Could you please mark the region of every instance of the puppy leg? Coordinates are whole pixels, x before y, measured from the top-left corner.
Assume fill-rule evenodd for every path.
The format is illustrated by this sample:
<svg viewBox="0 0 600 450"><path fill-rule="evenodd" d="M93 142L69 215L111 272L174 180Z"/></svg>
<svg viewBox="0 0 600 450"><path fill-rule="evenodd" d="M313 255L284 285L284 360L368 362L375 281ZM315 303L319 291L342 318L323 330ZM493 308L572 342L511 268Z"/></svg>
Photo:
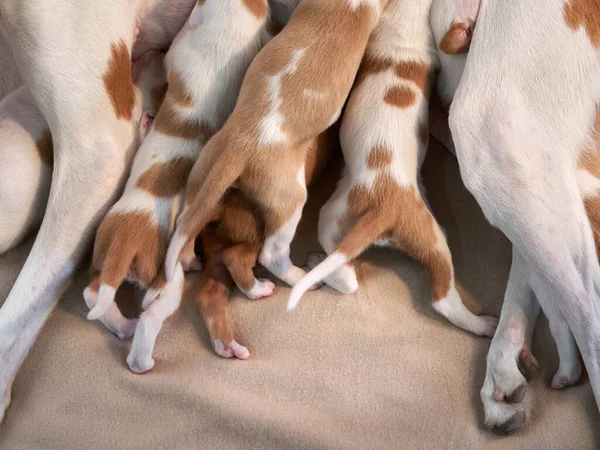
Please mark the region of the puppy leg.
<svg viewBox="0 0 600 450"><path fill-rule="evenodd" d="M130 158L130 149L133 138L131 122L134 94L130 71L130 54L134 16L128 3L112 2L88 5L85 15L77 16L78 8L63 8L65 15L57 26L54 4L37 4L33 7L11 0L0 5L0 20L8 32L15 57L38 105L49 125L54 145L54 166L47 210L36 240L27 260L0 311L0 397L5 398L11 382L89 244L97 224L117 195ZM63 39L66 34L77 41L77 46L71 45L73 41ZM0 422L4 414L4 407L0 406ZM64 32L55 32L58 25Z"/></svg>
<svg viewBox="0 0 600 450"><path fill-rule="evenodd" d="M111 331L121 339L129 339L134 333L137 323L137 319L127 319L121 312L115 302L112 302L110 307L105 314L102 315L99 320ZM87 306L91 309L96 305L98 298L98 293L100 285L98 275L95 274L91 276L90 284L86 288L83 293L84 298Z"/></svg>
<svg viewBox="0 0 600 450"><path fill-rule="evenodd" d="M255 244L236 244L223 251L223 260L234 281L240 290L250 299L258 299L272 295L275 289L275 284L270 280L263 278L256 278L252 272L258 258L259 250Z"/></svg>
<svg viewBox="0 0 600 450"><path fill-rule="evenodd" d="M196 303L209 332L214 350L220 356L227 358L235 356L240 359L247 359L250 355L248 349L235 341L229 327L227 320L227 307L232 279L224 262L223 251L226 247L211 231L206 230L202 233L206 256L206 282L196 296ZM254 258L256 261L256 252Z"/></svg>
<svg viewBox="0 0 600 450"><path fill-rule="evenodd" d="M488 353L486 376L480 395L484 407L486 428L499 434L509 434L522 427L530 417L532 393L527 386L527 382L537 373L537 362L530 352L533 332L540 308L530 285L530 270L522 256L513 247L513 259L499 323Z"/></svg>
<svg viewBox="0 0 600 450"><path fill-rule="evenodd" d="M156 339L162 327L163 322L174 313L180 304L183 291L184 277L183 269L179 263L176 269L174 278L166 283L160 293L149 306L147 310L142 313L135 331L131 350L127 358L127 363L131 370L136 373L144 373L150 370L154 367L154 360L152 357Z"/></svg>
<svg viewBox="0 0 600 450"><path fill-rule="evenodd" d="M331 254L334 250L342 234L339 228L339 222L346 211L348 203L348 194L351 188L349 185L349 178L344 177L339 186L332 196L322 208L320 212L318 224L318 235L319 243L327 254ZM358 283L355 269L351 263L347 263L332 274L324 278L324 282L334 289L342 293L354 293L358 288ZM308 256L307 265L311 270L323 261L326 256L322 254L312 254Z"/></svg>
<svg viewBox="0 0 600 450"><path fill-rule="evenodd" d="M266 238L259 256L260 263L280 279L293 286L306 274L304 270L294 265L290 258L290 246L297 228L307 196L305 184L304 166L303 163L298 174L289 173L292 181L294 177L298 181L276 186L281 192L269 192L261 197L265 213L265 234ZM275 204L276 199L286 198L285 208L281 208L281 204Z"/></svg>

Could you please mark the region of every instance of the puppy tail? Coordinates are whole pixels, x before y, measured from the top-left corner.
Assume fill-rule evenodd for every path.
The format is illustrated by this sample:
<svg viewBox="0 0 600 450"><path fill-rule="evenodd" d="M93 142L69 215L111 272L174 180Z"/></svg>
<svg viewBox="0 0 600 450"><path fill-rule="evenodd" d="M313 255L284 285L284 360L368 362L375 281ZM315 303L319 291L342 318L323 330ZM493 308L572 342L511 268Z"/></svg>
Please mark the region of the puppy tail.
<svg viewBox="0 0 600 450"><path fill-rule="evenodd" d="M296 307L304 293L314 285L327 277L364 251L382 234L391 226L391 223L378 221L380 215L378 212L371 210L361 217L336 247L333 253L315 267L296 283L291 292L286 309L290 311Z"/></svg>
<svg viewBox="0 0 600 450"><path fill-rule="evenodd" d="M196 237L211 220L215 220L219 210L219 203L226 192L235 182L243 172L246 160L239 157L231 156L225 151L217 160L210 170L204 182L196 193L189 192L185 195L193 195L192 201L186 203L186 207L178 218L175 232L170 242L165 262L165 269L167 280L171 281L174 276L176 267L184 248L188 242Z"/></svg>

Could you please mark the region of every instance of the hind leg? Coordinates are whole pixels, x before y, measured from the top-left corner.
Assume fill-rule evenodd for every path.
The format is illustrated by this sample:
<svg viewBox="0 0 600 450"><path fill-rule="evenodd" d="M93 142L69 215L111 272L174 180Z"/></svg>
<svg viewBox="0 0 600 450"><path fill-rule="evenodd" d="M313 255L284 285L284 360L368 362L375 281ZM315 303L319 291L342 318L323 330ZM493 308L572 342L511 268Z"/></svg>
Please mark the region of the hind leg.
<svg viewBox="0 0 600 450"><path fill-rule="evenodd" d="M344 177L336 191L322 208L320 212L318 224L318 236L319 242L328 256L334 251L341 235L341 231L338 224L346 211L348 203L349 179ZM351 263L347 263L330 275L324 278L324 282L334 289L342 293L354 293L358 288L358 283L355 270ZM307 261L308 268L312 269L321 262L325 257L321 254L310 254Z"/></svg>
<svg viewBox="0 0 600 450"><path fill-rule="evenodd" d="M256 264L259 251L255 245L244 243L231 246L223 251L223 260L236 285L245 295L251 299L258 299L272 295L275 289L274 283L267 279L260 278L256 278L253 273L253 268Z"/></svg>
<svg viewBox="0 0 600 450"><path fill-rule="evenodd" d="M152 357L156 339L162 327L163 322L175 312L181 301L184 279L184 275L182 267L179 263L176 268L174 278L166 283L164 287L150 305L147 310L143 312L139 319L135 332L131 350L127 358L127 363L131 370L136 373L144 373L150 370L154 367L154 360Z"/></svg>
<svg viewBox="0 0 600 450"><path fill-rule="evenodd" d="M444 316L451 322L459 327L478 335L493 337L498 322L496 318L488 316L476 316L465 306L455 285L454 270L449 249L444 235L416 188L412 188L404 197L403 204L395 205L408 213L401 215L399 221L392 231L392 239L395 244L423 264L430 276L432 282L433 296L433 306L435 310Z"/></svg>
<svg viewBox="0 0 600 450"><path fill-rule="evenodd" d="M295 178L297 182L286 183L271 189L276 192L268 192L260 196L265 218L265 234L266 238L259 256L259 262L276 276L291 286L295 285L306 273L303 269L294 265L290 258L290 246L301 218L302 210L307 197L305 184L304 167L303 164L298 174L289 173L291 180ZM285 175L279 174L280 178L285 179Z"/></svg>
<svg viewBox="0 0 600 450"><path fill-rule="evenodd" d="M232 279L223 260L223 251L226 247L213 232L205 230L203 236L206 258L206 283L199 291L196 297L196 304L210 335L212 345L216 353L220 356L227 358L235 356L240 359L247 359L250 355L248 349L235 341L229 327L227 319L227 307Z"/></svg>
<svg viewBox="0 0 600 450"><path fill-rule="evenodd" d="M112 302L110 307L106 313L98 319L106 326L106 327L121 339L128 339L134 334L137 323L137 319L127 319L121 312L115 302ZM86 304L91 309L96 305L99 287L99 282L98 275L92 275L90 284L86 288L83 293Z"/></svg>

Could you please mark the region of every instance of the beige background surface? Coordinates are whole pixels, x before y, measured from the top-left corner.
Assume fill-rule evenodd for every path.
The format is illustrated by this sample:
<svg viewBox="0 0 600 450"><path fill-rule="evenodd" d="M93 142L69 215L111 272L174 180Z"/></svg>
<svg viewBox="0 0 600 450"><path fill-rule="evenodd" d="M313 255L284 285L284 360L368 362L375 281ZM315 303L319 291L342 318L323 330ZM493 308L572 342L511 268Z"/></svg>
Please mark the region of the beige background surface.
<svg viewBox="0 0 600 450"><path fill-rule="evenodd" d="M533 350L541 363L541 374L533 384L538 399L530 427L503 439L482 430L483 413L479 398L489 340L478 338L456 328L434 313L429 303L431 287L423 268L399 252L387 248L368 251L360 261L361 286L357 294L342 296L327 288L307 294L294 314L284 312L288 289L282 285L273 298L252 302L234 292L228 315L240 342L250 347L253 356L246 361L220 359L212 352L206 332L193 303L193 293L202 276L188 276L186 294L180 309L165 325L155 348L156 369L142 376L131 373L124 362L130 343L120 341L100 324L85 321L86 308L81 294L88 279L82 270L59 303L19 373L13 389L13 402L0 429L0 449L212 448L437 448L577 449L600 448L600 420L587 380L561 393L547 388L557 365L556 353L545 318L538 324ZM433 209L448 234L458 277L486 313L499 314L510 263L510 246L501 234L487 224L474 200L461 185L455 158L433 143L424 170ZM294 248L294 261L302 263L307 252L318 249L315 233L318 210L334 186L334 169L312 192ZM4 301L29 251L32 240L0 259L0 304ZM18 84L16 73L0 41L0 99ZM120 297L130 299L130 291Z"/></svg>

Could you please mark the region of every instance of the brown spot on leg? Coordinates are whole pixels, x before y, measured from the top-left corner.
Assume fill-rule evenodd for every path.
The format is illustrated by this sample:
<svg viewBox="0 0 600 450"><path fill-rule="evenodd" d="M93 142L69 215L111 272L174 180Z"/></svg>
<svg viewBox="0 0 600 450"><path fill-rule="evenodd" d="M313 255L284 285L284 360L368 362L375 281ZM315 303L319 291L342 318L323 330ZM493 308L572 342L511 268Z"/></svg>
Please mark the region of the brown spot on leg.
<svg viewBox="0 0 600 450"><path fill-rule="evenodd" d="M185 186L190 172L193 166L194 160L187 158L178 158L161 164L154 164L139 177L136 187L144 190L157 197L169 198L177 195Z"/></svg>
<svg viewBox="0 0 600 450"><path fill-rule="evenodd" d="M51 133L49 129L45 129L36 141L36 149L38 153L39 157L43 164L44 164L51 168L53 167L53 145Z"/></svg>
<svg viewBox="0 0 600 450"><path fill-rule="evenodd" d="M414 82L421 91L426 92L428 89L431 68L428 64L414 61L403 61L398 63L394 66L394 70L397 77Z"/></svg>
<svg viewBox="0 0 600 450"><path fill-rule="evenodd" d="M196 297L196 304L210 335L212 345L215 346L216 341L220 341L221 344L225 345L231 342L233 338L228 326L226 312L230 289L232 282L232 278L227 270L222 257L222 252L226 245L212 230L205 230L202 233L206 262L206 284L201 288Z"/></svg>
<svg viewBox="0 0 600 450"><path fill-rule="evenodd" d="M265 17L268 11L268 6L266 0L242 0L244 5L252 14L258 18L261 18Z"/></svg>
<svg viewBox="0 0 600 450"><path fill-rule="evenodd" d="M101 223L96 236L92 265L92 271L101 272L101 282L117 288L125 277L136 279L144 286L148 286L155 278L164 260L169 236L165 231L157 228L151 215L144 212L129 212L125 213L109 213Z"/></svg>
<svg viewBox="0 0 600 450"><path fill-rule="evenodd" d="M253 288L256 280L253 273L253 268L256 264L260 247L254 244L238 244L226 249L223 253L223 260L226 266L235 282L243 291L248 292Z"/></svg>
<svg viewBox="0 0 600 450"><path fill-rule="evenodd" d="M451 286L453 268L449 253L445 253L438 248L438 236L434 229L436 225L435 220L420 196L417 189L413 188L409 189L402 189L394 200L394 204L401 212L396 226L392 232L392 240L409 255L422 263L428 272L432 281L433 301L437 301L446 297Z"/></svg>
<svg viewBox="0 0 600 450"><path fill-rule="evenodd" d="M414 92L409 88L405 86L395 86L390 88L389 88L385 95L384 100L387 104L400 108L406 108L412 106L416 100L416 96Z"/></svg>
<svg viewBox="0 0 600 450"><path fill-rule="evenodd" d="M199 140L205 144L215 131L209 125L184 118L176 109L176 107L167 94L167 97L160 109L156 117L154 124L155 131L168 136L189 140Z"/></svg>
<svg viewBox="0 0 600 450"><path fill-rule="evenodd" d="M600 0L568 0L564 6L564 20L569 27L575 31L583 27L592 45L597 48L600 47Z"/></svg>
<svg viewBox="0 0 600 450"><path fill-rule="evenodd" d="M170 71L168 77L168 85L167 94L174 103L179 106L184 107L189 107L193 105L193 101L192 97L186 88L186 86L183 77L178 73L174 71Z"/></svg>
<svg viewBox="0 0 600 450"><path fill-rule="evenodd" d="M132 112L135 102L135 96L131 73L131 56L128 47L122 39L118 44L111 43L111 55L108 62L108 66L103 78L105 88L113 106L116 117L120 119L131 120L132 116Z"/></svg>
<svg viewBox="0 0 600 450"><path fill-rule="evenodd" d="M370 169L381 169L386 167L390 165L392 161L393 156L391 150L386 147L382 145L377 145L369 151L367 158L367 167Z"/></svg>

